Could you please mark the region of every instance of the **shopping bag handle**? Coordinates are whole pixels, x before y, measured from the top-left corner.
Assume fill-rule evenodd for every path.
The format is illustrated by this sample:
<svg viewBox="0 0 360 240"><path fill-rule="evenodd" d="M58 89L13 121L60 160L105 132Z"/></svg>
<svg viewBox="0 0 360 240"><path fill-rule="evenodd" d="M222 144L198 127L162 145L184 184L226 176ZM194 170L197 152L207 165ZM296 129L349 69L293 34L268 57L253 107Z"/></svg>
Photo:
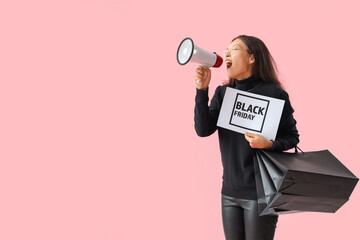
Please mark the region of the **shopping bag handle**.
<svg viewBox="0 0 360 240"><path fill-rule="evenodd" d="M304 154L305 154L296 144L295 149L295 153L298 153L298 149Z"/></svg>

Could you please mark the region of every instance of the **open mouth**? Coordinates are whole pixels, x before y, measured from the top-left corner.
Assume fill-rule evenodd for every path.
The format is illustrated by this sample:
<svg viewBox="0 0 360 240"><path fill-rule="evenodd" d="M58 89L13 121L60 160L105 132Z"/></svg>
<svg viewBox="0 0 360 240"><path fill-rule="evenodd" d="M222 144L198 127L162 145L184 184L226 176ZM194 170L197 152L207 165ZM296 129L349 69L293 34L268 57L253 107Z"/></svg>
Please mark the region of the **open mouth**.
<svg viewBox="0 0 360 240"><path fill-rule="evenodd" d="M230 60L226 60L225 62L226 66L227 69L231 67L232 66L232 62Z"/></svg>

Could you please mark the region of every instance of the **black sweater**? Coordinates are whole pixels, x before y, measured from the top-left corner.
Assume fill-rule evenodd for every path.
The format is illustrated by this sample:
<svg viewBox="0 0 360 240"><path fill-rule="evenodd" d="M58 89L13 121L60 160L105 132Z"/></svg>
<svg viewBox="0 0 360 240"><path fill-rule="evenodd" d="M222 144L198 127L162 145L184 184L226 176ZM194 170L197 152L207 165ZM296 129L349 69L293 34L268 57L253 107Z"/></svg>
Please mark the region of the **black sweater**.
<svg viewBox="0 0 360 240"><path fill-rule="evenodd" d="M243 134L239 133L216 126L219 114L226 88L226 86L218 86L211 101L210 106L208 106L208 90L197 90L195 101L195 129L197 134L202 137L208 136L218 130L218 134L222 161L223 169L223 180L222 193L229 196L242 199L257 199L254 171L254 167L253 158L255 151L248 143ZM296 121L293 117L293 109L290 103L288 94L282 89L271 83L266 83L252 76L241 81L235 80L235 88L241 90L285 100L284 108L282 114L276 138L274 142L273 147L269 150L276 151L282 151L290 149L296 146L299 141L299 135L296 126Z"/></svg>

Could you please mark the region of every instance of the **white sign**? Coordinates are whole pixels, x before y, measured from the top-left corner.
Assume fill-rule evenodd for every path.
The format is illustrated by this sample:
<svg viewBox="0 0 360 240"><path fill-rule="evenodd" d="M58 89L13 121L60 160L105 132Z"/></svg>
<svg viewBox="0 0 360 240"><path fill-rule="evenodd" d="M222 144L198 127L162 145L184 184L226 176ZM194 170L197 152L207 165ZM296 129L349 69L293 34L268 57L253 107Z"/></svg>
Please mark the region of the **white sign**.
<svg viewBox="0 0 360 240"><path fill-rule="evenodd" d="M275 140L285 101L283 100L243 91L227 87L224 97L219 116L217 126L241 133L249 132L256 133L270 140Z"/></svg>

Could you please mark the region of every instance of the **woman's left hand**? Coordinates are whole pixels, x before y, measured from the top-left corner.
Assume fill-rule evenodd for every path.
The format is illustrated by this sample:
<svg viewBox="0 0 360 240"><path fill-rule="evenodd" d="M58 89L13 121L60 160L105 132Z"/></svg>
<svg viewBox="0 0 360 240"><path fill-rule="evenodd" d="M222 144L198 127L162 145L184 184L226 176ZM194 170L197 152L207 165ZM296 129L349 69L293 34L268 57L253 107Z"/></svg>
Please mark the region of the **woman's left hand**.
<svg viewBox="0 0 360 240"><path fill-rule="evenodd" d="M253 133L245 132L245 138L249 143L252 148L264 149L268 149L272 147L273 146L273 142L258 134Z"/></svg>

